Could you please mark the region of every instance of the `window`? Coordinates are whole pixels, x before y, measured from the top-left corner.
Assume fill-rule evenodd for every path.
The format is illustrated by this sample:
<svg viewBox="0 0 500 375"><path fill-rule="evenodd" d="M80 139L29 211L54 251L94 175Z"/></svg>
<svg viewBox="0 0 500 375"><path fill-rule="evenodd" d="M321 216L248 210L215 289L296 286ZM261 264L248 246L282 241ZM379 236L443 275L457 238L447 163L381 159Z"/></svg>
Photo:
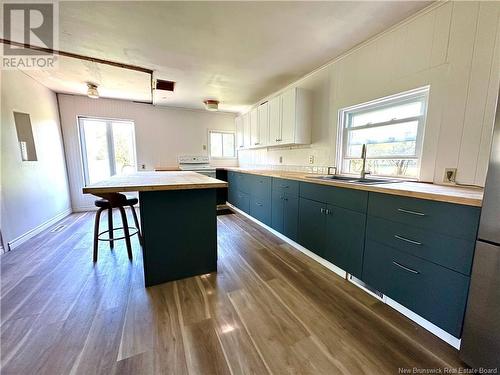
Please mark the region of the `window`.
<svg viewBox="0 0 500 375"><path fill-rule="evenodd" d="M92 184L114 175L122 175L132 173L136 171L135 135L134 124L132 121L115 120L95 118L79 117L78 120L82 154L84 177L86 185Z"/></svg>
<svg viewBox="0 0 500 375"><path fill-rule="evenodd" d="M357 174L361 172L362 161L360 157L363 144L366 144L367 152L367 158L366 169L374 175L413 178L418 178L428 94L428 87L427 87L376 101L340 110L341 132L339 146L342 173L351 174Z"/></svg>
<svg viewBox="0 0 500 375"><path fill-rule="evenodd" d="M209 131L210 153L211 158L235 158L235 136L233 132Z"/></svg>

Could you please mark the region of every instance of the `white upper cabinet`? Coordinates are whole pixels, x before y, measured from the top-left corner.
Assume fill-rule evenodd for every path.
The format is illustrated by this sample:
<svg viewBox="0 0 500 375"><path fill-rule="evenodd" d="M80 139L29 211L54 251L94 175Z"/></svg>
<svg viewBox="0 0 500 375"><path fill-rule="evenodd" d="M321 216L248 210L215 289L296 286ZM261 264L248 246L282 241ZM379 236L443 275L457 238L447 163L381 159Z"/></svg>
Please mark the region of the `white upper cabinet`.
<svg viewBox="0 0 500 375"><path fill-rule="evenodd" d="M268 101L269 117L269 140L268 145L274 145L279 144L281 137L281 117L282 115L281 96L277 96Z"/></svg>
<svg viewBox="0 0 500 375"><path fill-rule="evenodd" d="M259 131L258 111L257 108L255 108L251 110L249 114L250 118L250 134L251 138L250 147L254 147L259 145L260 136Z"/></svg>
<svg viewBox="0 0 500 375"><path fill-rule="evenodd" d="M307 90L298 88L292 88L282 94L282 109L281 134L279 144L310 144L311 142L312 105L311 100L311 94Z"/></svg>
<svg viewBox="0 0 500 375"><path fill-rule="evenodd" d="M242 116L243 124L243 129L244 147L247 148L251 146L251 130L250 117L250 113L247 113Z"/></svg>
<svg viewBox="0 0 500 375"><path fill-rule="evenodd" d="M311 117L312 113L310 93L307 90L298 88L291 88L279 96L269 101L270 123L270 140L269 145L309 144L311 141Z"/></svg>
<svg viewBox="0 0 500 375"><path fill-rule="evenodd" d="M258 125L259 133L258 146L263 146L268 145L269 141L269 112L268 108L270 103L266 102L257 107L258 113Z"/></svg>
<svg viewBox="0 0 500 375"><path fill-rule="evenodd" d="M249 112L237 118L236 124L238 145L243 144L244 148L254 148L281 145L306 144L311 144L312 105L310 92L304 89L298 88L292 88L253 109Z"/></svg>
<svg viewBox="0 0 500 375"><path fill-rule="evenodd" d="M243 149L244 147L244 135L243 124L243 120L242 116L239 116L235 118L235 122L236 140L237 143L236 146L237 149Z"/></svg>

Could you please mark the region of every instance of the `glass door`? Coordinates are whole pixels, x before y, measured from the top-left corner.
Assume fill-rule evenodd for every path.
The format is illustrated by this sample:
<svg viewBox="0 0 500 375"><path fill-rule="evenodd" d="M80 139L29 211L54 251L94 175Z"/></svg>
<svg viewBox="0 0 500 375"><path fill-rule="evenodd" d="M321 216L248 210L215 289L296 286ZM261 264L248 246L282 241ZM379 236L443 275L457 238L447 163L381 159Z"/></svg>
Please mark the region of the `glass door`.
<svg viewBox="0 0 500 375"><path fill-rule="evenodd" d="M135 134L134 123L130 121L104 119L83 117L78 118L79 127L83 170L85 185L89 185L100 181L115 175L123 175L132 173L137 171L135 145Z"/></svg>

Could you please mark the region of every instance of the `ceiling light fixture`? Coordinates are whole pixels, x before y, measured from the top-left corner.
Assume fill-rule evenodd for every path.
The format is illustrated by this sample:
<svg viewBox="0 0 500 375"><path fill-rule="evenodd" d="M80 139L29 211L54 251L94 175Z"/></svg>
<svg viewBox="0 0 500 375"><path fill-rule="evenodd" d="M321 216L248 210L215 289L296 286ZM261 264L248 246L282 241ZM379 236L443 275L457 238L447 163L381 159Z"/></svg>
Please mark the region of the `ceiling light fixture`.
<svg viewBox="0 0 500 375"><path fill-rule="evenodd" d="M208 99L204 101L205 106L207 110L212 111L217 111L218 109L219 102L218 100L214 100Z"/></svg>
<svg viewBox="0 0 500 375"><path fill-rule="evenodd" d="M87 96L94 99L99 98L99 93L97 87L97 85L92 83L87 83L88 90L87 91Z"/></svg>

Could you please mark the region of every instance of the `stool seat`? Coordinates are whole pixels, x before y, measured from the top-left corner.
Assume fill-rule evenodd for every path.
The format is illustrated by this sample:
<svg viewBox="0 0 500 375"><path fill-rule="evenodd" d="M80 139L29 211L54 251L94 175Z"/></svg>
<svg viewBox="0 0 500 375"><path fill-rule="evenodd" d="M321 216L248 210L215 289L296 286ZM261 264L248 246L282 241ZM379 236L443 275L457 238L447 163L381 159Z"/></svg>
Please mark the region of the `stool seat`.
<svg viewBox="0 0 500 375"><path fill-rule="evenodd" d="M97 207L104 208L114 208L122 206L130 206L134 205L138 203L138 199L136 198L131 198L121 194L120 195L124 197L124 198L117 201L113 203L106 199L101 199L95 200L95 204Z"/></svg>

